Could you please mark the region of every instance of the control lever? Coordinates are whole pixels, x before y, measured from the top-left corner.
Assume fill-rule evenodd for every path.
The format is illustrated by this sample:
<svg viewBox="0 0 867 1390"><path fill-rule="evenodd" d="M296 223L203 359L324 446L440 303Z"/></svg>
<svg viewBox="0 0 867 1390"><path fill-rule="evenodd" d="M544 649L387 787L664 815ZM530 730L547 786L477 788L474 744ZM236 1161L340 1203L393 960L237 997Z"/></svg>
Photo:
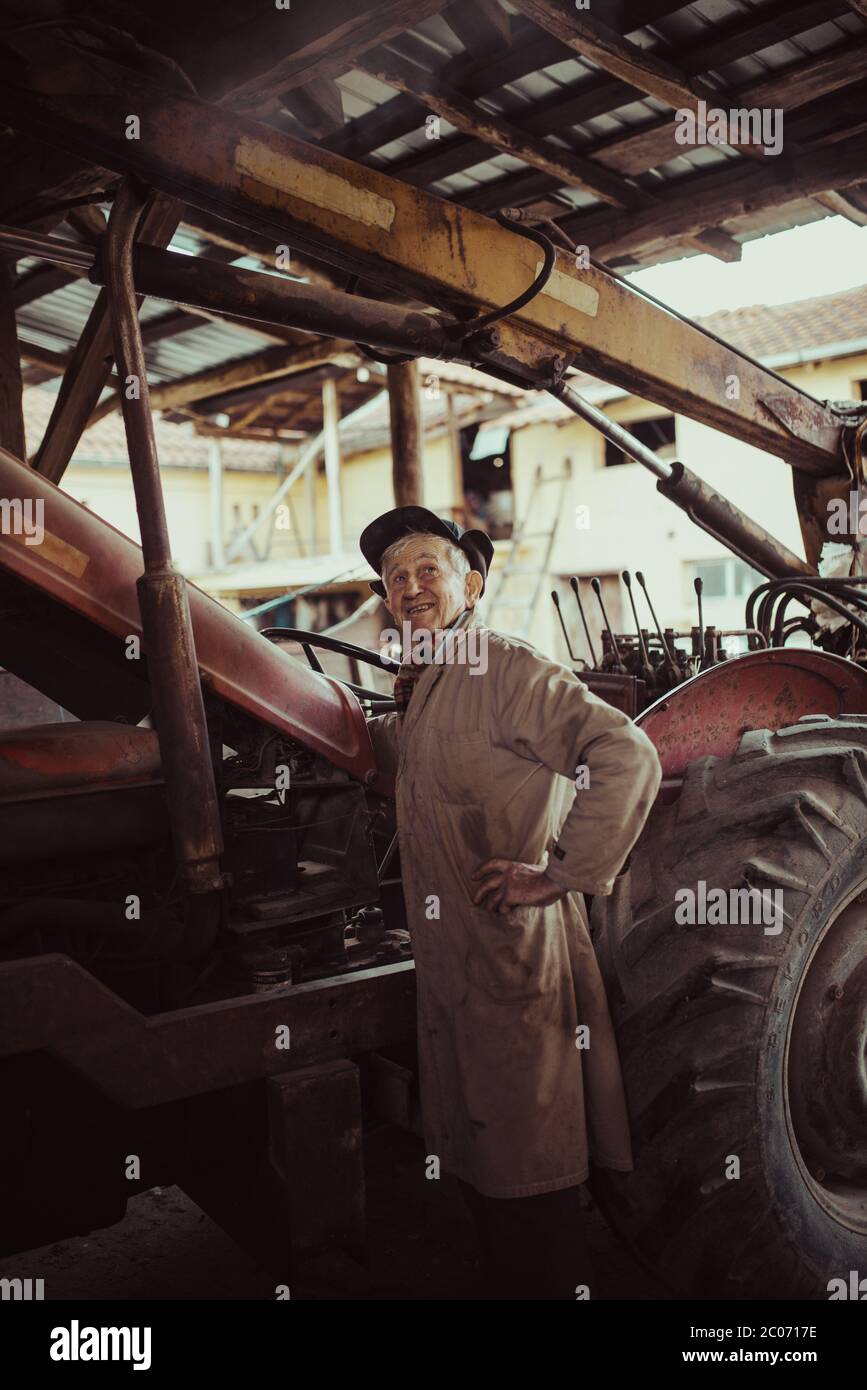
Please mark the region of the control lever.
<svg viewBox="0 0 867 1390"><path fill-rule="evenodd" d="M597 598L601 610L603 621L608 632L611 642L617 665L619 671L625 673L626 669L622 661L616 639L610 625L602 598L601 593L601 584L599 579L595 577L591 579L591 586Z"/></svg>
<svg viewBox="0 0 867 1390"><path fill-rule="evenodd" d="M694 590L697 598L698 614L699 640L699 659L696 670L701 671L705 669L704 650L704 629L702 600L703 588L703 581L699 575L694 580Z"/></svg>
<svg viewBox="0 0 867 1390"><path fill-rule="evenodd" d="M566 627L561 610L559 594L555 590L551 592L551 597L556 609L562 631L569 655L571 661L575 663L578 659L572 651Z"/></svg>
<svg viewBox="0 0 867 1390"><path fill-rule="evenodd" d="M631 576L629 570L624 570L621 576L627 589L636 627L641 657L642 669L648 681L652 683L654 675L653 669L649 659L638 617L632 589Z"/></svg>
<svg viewBox="0 0 867 1390"><path fill-rule="evenodd" d="M669 672L676 683L681 683L682 675L675 662L671 651L661 629L648 592L644 576L641 571L636 571L636 578L643 591L661 643Z"/></svg>
<svg viewBox="0 0 867 1390"><path fill-rule="evenodd" d="M592 661L592 665L594 669L599 669L596 656L590 636L589 629L587 624L579 590L579 581L574 575L570 579L570 585L576 598L577 603L580 615Z"/></svg>

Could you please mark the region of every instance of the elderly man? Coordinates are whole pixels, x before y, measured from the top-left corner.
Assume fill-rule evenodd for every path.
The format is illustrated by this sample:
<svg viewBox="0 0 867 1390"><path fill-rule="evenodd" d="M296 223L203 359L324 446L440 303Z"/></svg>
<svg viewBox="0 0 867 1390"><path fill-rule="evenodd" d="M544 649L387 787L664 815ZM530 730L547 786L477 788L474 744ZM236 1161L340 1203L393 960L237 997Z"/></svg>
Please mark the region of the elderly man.
<svg viewBox="0 0 867 1390"><path fill-rule="evenodd" d="M607 895L645 821L661 779L654 747L627 717L597 698L568 670L521 641L480 625L477 610L494 550L489 538L413 506L394 509L369 524L359 540L363 554L382 579L372 584L412 643L395 683L398 712L369 721L379 766L394 773L403 888L416 965L420 1083L428 1171L454 1173L474 1215L487 1269L502 1298L576 1298L589 1283L578 1198L590 1162L624 1171L633 1165L617 1050L582 894Z"/></svg>

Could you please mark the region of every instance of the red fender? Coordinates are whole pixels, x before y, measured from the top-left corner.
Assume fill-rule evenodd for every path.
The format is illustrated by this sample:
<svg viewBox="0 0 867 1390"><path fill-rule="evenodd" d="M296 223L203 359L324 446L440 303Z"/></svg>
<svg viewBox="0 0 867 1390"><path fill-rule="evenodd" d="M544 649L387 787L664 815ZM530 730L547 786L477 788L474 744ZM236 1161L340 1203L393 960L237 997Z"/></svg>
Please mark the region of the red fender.
<svg viewBox="0 0 867 1390"><path fill-rule="evenodd" d="M754 729L775 730L795 723L804 715L825 715L834 718L847 714L867 714L867 672L844 658L807 649L779 648L740 655L689 680L645 709L636 720L657 748L665 777L679 777L693 760L710 755L723 758L733 754L744 732Z"/></svg>

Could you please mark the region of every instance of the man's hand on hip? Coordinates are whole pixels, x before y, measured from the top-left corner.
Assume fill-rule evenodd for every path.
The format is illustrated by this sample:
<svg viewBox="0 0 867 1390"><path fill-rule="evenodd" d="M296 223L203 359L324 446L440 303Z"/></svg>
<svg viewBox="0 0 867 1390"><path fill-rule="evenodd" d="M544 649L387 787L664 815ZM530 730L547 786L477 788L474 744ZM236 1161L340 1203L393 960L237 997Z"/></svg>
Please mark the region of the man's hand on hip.
<svg viewBox="0 0 867 1390"><path fill-rule="evenodd" d="M507 916L512 908L520 906L547 906L566 896L568 890L550 880L543 866L518 862L500 858L492 858L481 864L472 875L473 880L481 880L481 885L472 898L475 906Z"/></svg>

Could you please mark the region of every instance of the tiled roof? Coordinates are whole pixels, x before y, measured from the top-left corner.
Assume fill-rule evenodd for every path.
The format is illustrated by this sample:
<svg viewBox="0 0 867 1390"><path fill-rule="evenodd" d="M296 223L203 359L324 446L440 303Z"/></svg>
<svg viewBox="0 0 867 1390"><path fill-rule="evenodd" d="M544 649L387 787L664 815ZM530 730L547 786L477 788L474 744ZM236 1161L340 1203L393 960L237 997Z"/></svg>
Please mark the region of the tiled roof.
<svg viewBox="0 0 867 1390"><path fill-rule="evenodd" d="M195 468L208 468L210 439L195 434L184 426L170 423L155 415L154 420L158 452L161 465ZM119 413L112 413L84 432L73 457L73 463L126 463L128 459L123 421ZM221 442L224 469L274 472L279 455L279 446L269 442L258 443L225 437ZM56 399L56 393L34 385L23 392L25 424L28 452L32 454L38 447Z"/></svg>
<svg viewBox="0 0 867 1390"><path fill-rule="evenodd" d="M723 310L699 319L700 324L740 348L762 359L867 338L867 284L859 287L831 294L773 306L756 305L733 310Z"/></svg>

